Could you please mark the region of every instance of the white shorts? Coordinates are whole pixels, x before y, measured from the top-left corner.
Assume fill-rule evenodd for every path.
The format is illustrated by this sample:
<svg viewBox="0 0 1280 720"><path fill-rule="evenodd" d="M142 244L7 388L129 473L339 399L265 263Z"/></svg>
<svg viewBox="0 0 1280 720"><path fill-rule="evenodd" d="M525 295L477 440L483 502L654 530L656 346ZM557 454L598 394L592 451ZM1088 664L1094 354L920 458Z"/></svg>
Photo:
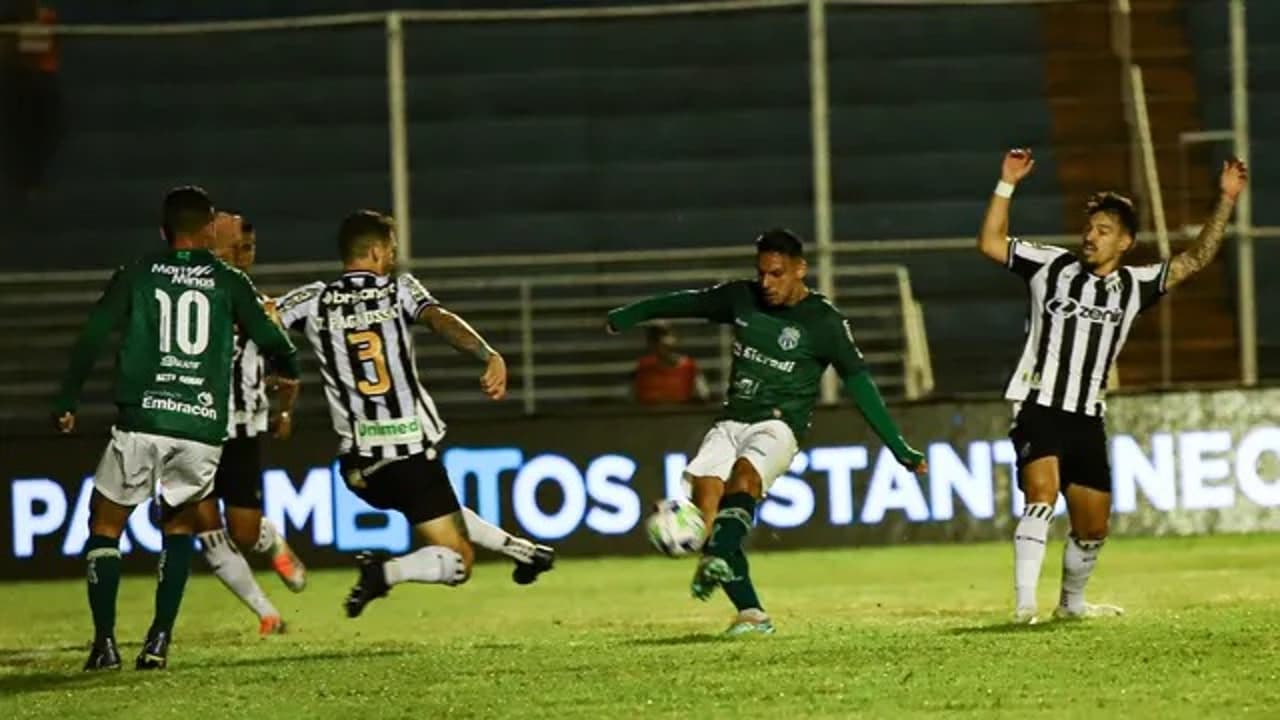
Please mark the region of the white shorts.
<svg viewBox="0 0 1280 720"><path fill-rule="evenodd" d="M686 497L690 494L690 477L715 477L727 482L734 463L740 458L750 462L761 478L763 491L767 492L776 479L787 472L798 449L794 434L788 425L780 420L768 420L752 424L728 420L716 423L705 436L695 457L686 467L683 480Z"/></svg>
<svg viewBox="0 0 1280 720"><path fill-rule="evenodd" d="M205 498L212 492L222 448L193 441L152 434L119 430L113 426L112 438L102 456L95 475L95 488L109 500L123 506L137 506L151 498L157 487L166 504L174 507Z"/></svg>

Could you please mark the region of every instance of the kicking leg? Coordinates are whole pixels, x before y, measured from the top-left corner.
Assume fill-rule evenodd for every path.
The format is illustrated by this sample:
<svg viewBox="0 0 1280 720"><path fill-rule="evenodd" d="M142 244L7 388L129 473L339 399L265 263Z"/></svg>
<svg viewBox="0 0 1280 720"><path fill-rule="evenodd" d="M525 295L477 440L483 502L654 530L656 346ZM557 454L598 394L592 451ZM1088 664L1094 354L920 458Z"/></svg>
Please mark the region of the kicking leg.
<svg viewBox="0 0 1280 720"><path fill-rule="evenodd" d="M468 580L474 559L474 550L467 536L466 524L460 511L455 512L414 525L415 534L427 544L412 553L391 559L367 553L358 555L360 579L349 594L345 602L347 616L353 618L359 616L367 604L374 599L386 596L392 586L406 582L453 585L460 585Z"/></svg>
<svg viewBox="0 0 1280 720"><path fill-rule="evenodd" d="M726 483L722 478L713 476L687 476L691 487L692 502L698 507L702 514L705 528L709 536L719 510L721 500L724 496Z"/></svg>
<svg viewBox="0 0 1280 720"><path fill-rule="evenodd" d="M246 559L237 546L235 532L229 533L223 524L216 501L211 497L197 504L195 511L200 531L197 537L201 542L204 556L215 576L259 618L259 634L264 635L283 632L284 625L279 612L269 600L256 580ZM228 508L229 517L232 511Z"/></svg>
<svg viewBox="0 0 1280 720"><path fill-rule="evenodd" d="M1014 534L1016 622L1035 622L1037 610L1036 592L1046 549L1047 537L1059 490L1059 461L1057 457L1043 457L1029 463L1019 469L1019 483L1025 496L1025 507Z"/></svg>
<svg viewBox="0 0 1280 720"><path fill-rule="evenodd" d="M83 670L120 669L121 662L114 634L117 598L121 572L121 554L118 547L120 535L133 508L115 503L103 496L95 488L90 501L90 535L85 546L88 598L95 629L93 648Z"/></svg>
<svg viewBox="0 0 1280 720"><path fill-rule="evenodd" d="M694 595L705 600L717 585L723 588L739 613L736 621L729 629L730 634L739 634L752 631L772 633L773 627L761 604L749 574L749 566L742 545L753 524L756 505L763 493L763 482L753 463L741 457L733 465L728 482L724 483L724 492L692 586Z"/></svg>
<svg viewBox="0 0 1280 720"><path fill-rule="evenodd" d="M535 543L528 539L517 537L488 522L469 508L463 506L460 511L466 527L467 534L476 546L505 555L516 562L511 576L517 584L525 585L534 582L541 573L551 570L554 564L555 552L553 548Z"/></svg>
<svg viewBox="0 0 1280 720"><path fill-rule="evenodd" d="M1112 494L1080 485L1073 484L1068 486L1065 493L1071 522L1071 532L1064 547L1062 581L1059 605L1054 616L1061 618L1073 618L1122 615L1123 609L1111 605L1093 605L1085 602L1085 588L1096 564L1097 558L1108 533Z"/></svg>

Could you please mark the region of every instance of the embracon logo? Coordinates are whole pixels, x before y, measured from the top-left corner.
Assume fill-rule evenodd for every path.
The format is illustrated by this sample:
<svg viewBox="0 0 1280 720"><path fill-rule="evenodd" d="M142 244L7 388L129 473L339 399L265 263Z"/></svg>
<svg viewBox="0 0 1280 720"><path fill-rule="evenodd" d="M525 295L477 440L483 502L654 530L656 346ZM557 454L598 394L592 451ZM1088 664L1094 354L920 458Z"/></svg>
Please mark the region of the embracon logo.
<svg viewBox="0 0 1280 720"><path fill-rule="evenodd" d="M1089 322L1094 322L1108 324L1119 324L1124 319L1124 311L1118 308L1109 308L1087 305L1068 297L1055 297L1046 302L1045 307L1048 312L1056 316L1066 319L1074 317Z"/></svg>

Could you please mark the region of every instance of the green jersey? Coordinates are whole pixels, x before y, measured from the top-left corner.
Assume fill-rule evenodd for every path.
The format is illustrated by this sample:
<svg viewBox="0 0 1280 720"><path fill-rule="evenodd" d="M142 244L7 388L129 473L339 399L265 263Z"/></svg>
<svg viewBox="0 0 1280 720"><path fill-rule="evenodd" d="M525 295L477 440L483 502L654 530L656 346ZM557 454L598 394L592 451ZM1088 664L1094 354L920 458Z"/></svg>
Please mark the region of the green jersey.
<svg viewBox="0 0 1280 720"><path fill-rule="evenodd" d="M92 312L75 347L55 407L55 413L75 412L81 388L112 329L122 332L116 368L115 400L119 411L117 428L162 435L218 445L226 438L234 328L237 323L267 356L274 358L282 376L298 377L297 353L287 336L266 314L248 277L204 250L170 250L150 254L116 271Z"/></svg>
<svg viewBox="0 0 1280 720"><path fill-rule="evenodd" d="M761 300L757 284L746 280L727 283L703 290L679 292L648 299L612 311L607 318L615 329L624 330L648 319L694 317L734 326L733 359L723 418L748 423L781 418L800 440L810 427L823 372L831 365L846 380L865 371L865 361L855 342L849 322L829 300L815 291L793 306L770 307Z"/></svg>

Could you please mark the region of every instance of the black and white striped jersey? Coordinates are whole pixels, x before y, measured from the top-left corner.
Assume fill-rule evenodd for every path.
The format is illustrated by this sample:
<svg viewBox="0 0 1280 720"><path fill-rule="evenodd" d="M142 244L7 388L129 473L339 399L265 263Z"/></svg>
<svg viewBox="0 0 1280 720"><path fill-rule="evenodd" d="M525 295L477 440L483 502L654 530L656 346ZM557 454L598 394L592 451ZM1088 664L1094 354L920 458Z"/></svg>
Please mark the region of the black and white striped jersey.
<svg viewBox="0 0 1280 720"><path fill-rule="evenodd" d="M445 426L430 395L422 387L415 364L411 325L435 300L415 277L406 273L396 278L354 270L331 282L317 282L294 289L280 298L277 305L284 326L305 334L318 357L333 425L341 439L340 452L353 452L378 459L402 457L423 451L443 438Z"/></svg>
<svg viewBox="0 0 1280 720"><path fill-rule="evenodd" d="M1072 252L1061 248L1037 245L1010 238L1007 267L1026 281L1030 295L1025 346L1004 396L1010 400L1033 403L1070 412L1100 417L1105 411L1105 385L1108 374L1137 316L1160 299L1166 290L1168 263L1119 268L1104 278L1091 273Z"/></svg>
<svg viewBox="0 0 1280 720"><path fill-rule="evenodd" d="M237 332L234 340L229 398L228 438L244 438L253 437L267 430L269 405L265 384L265 361L257 345L242 332Z"/></svg>

